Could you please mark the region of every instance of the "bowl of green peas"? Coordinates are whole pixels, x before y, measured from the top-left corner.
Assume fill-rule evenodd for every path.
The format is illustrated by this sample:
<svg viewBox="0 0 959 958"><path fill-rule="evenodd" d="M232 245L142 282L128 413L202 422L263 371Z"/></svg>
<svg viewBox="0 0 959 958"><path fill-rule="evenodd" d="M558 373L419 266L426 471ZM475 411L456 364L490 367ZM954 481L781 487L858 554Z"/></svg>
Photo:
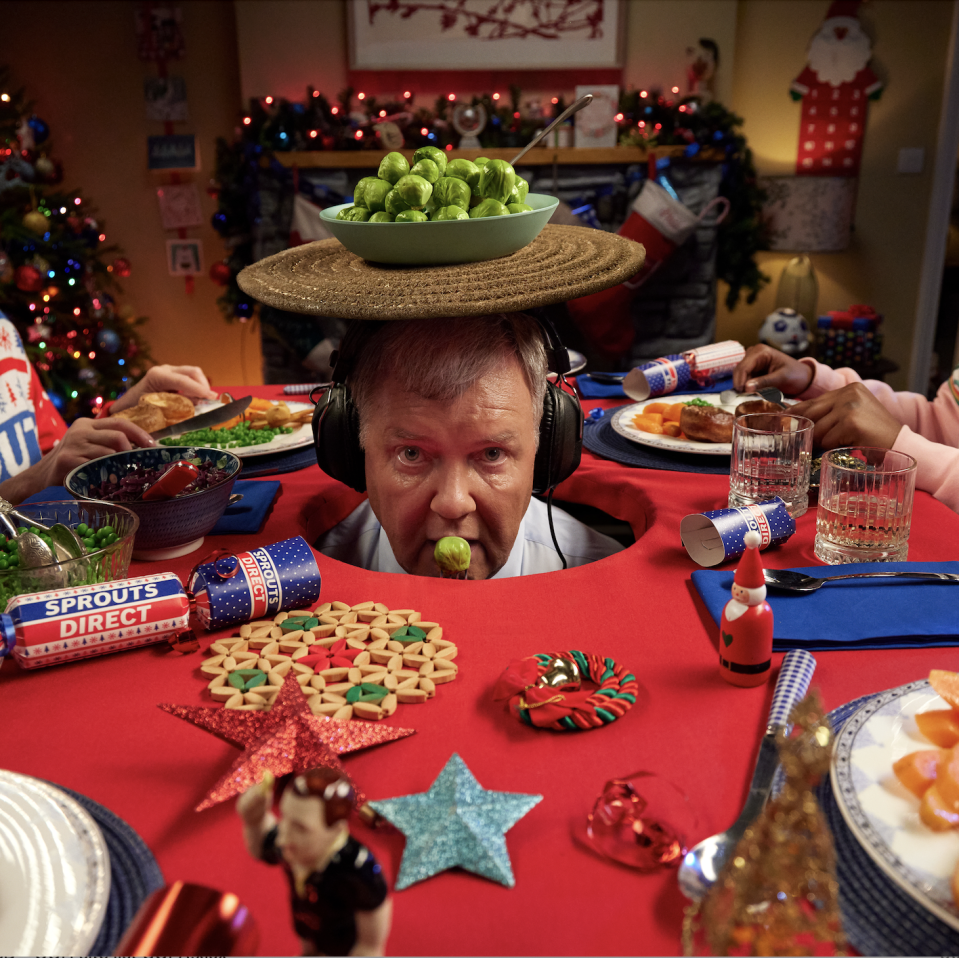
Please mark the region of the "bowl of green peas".
<svg viewBox="0 0 959 958"><path fill-rule="evenodd" d="M126 577L132 556L134 538L139 525L138 517L126 507L109 503L88 503L65 500L64 501L23 503L17 507L18 514L32 521L30 525L19 523L17 530L18 536L29 531L35 533L52 548L51 536L44 530L61 522L75 531L82 544L85 554L59 562L65 588L116 580ZM18 595L49 589L49 579L42 569L25 568L21 563L18 538L0 533L0 609L5 609L10 599Z"/></svg>

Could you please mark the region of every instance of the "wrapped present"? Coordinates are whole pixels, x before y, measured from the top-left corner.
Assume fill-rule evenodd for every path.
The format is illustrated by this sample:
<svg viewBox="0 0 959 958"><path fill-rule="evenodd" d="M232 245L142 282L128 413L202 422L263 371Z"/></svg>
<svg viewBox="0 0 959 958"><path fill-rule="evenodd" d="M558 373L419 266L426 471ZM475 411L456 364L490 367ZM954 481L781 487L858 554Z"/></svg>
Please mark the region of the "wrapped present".
<svg viewBox="0 0 959 958"><path fill-rule="evenodd" d="M22 668L31 669L156 643L189 630L190 601L178 578L172 572L154 575L16 596L0 616L0 655L12 654Z"/></svg>
<svg viewBox="0 0 959 958"><path fill-rule="evenodd" d="M190 575L189 589L194 598L197 617L205 629L215 629L274 615L280 611L308 608L320 597L321 575L311 548L303 537L297 536L249 552L222 555L198 565Z"/></svg>
<svg viewBox="0 0 959 958"><path fill-rule="evenodd" d="M765 502L689 515L681 521L680 532L683 543L691 557L701 566L710 567L738 557L745 552L745 534L752 530L760 535L760 552L771 545L782 544L794 534L796 529L795 521L790 515L783 500L777 497Z"/></svg>
<svg viewBox="0 0 959 958"><path fill-rule="evenodd" d="M680 354L671 354L633 368L626 376L623 383L623 390L628 397L638 401L667 394L697 386L703 387L730 374L742 359L746 350L740 343L732 340L693 349Z"/></svg>

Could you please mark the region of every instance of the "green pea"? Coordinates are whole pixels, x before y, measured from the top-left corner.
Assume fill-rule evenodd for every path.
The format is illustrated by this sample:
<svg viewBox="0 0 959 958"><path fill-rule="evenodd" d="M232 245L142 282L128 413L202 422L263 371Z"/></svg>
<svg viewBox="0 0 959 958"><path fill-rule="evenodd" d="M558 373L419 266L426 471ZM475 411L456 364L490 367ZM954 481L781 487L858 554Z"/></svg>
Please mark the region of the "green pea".
<svg viewBox="0 0 959 958"><path fill-rule="evenodd" d="M5 546L6 551L10 553L16 553L18 548L18 544L16 539L9 539Z"/></svg>
<svg viewBox="0 0 959 958"><path fill-rule="evenodd" d="M6 557L0 557L0 570L5 570L9 568L9 563Z"/></svg>
<svg viewBox="0 0 959 958"><path fill-rule="evenodd" d="M98 530L97 534L100 535L100 534L107 535L112 533L115 531L113 525L107 525L102 527Z"/></svg>
<svg viewBox="0 0 959 958"><path fill-rule="evenodd" d="M17 529L18 536L26 534L29 531L26 527L20 526Z"/></svg>
<svg viewBox="0 0 959 958"><path fill-rule="evenodd" d="M15 568L19 567L20 563L19 555L13 553L8 556L8 562L10 568Z"/></svg>
<svg viewBox="0 0 959 958"><path fill-rule="evenodd" d="M79 523L75 530L80 537L83 538L90 529L90 527L85 523Z"/></svg>

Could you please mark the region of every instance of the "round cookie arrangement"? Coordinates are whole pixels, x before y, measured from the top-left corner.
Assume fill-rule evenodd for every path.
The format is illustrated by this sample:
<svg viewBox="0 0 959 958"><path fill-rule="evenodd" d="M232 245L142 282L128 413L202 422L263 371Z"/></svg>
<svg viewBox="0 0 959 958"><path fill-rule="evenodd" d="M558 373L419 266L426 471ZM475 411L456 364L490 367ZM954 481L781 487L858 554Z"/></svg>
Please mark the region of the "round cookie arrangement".
<svg viewBox="0 0 959 958"><path fill-rule="evenodd" d="M443 638L443 628L436 622L424 621L418 611L411 609L390 610L385 604L369 601L351 605L336 600L322 604L312 611L280 612L275 618L242 625L237 636L213 641L199 670L210 678L208 689L212 698L230 709L268 710L288 674L293 672L313 713L344 721L360 718L376 721L391 715L400 704L420 704L435 696L437 686L453 681L458 673L456 645Z"/></svg>

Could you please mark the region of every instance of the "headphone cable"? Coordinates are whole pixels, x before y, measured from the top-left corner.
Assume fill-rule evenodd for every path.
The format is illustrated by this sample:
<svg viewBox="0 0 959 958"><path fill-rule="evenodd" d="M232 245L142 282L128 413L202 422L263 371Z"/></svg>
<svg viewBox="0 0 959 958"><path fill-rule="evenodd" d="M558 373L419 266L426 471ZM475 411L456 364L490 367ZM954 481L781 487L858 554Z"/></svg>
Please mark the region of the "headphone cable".
<svg viewBox="0 0 959 958"><path fill-rule="evenodd" d="M550 532L554 546L562 562L563 570L567 570L567 562L563 553L560 548L554 529L551 506L552 506L553 487L549 487L547 494L547 509Z"/></svg>

